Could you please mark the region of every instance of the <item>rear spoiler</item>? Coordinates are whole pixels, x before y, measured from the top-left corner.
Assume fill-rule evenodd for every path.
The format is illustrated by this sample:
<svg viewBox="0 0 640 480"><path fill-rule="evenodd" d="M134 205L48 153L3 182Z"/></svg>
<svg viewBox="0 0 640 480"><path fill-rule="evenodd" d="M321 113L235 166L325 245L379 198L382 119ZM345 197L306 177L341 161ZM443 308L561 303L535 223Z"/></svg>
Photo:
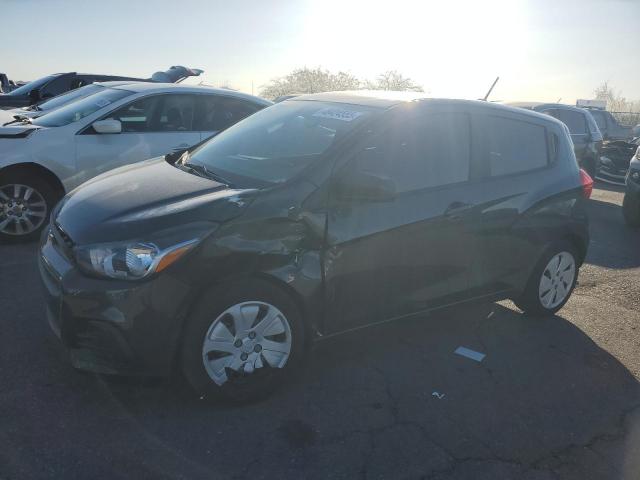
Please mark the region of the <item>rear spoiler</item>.
<svg viewBox="0 0 640 480"><path fill-rule="evenodd" d="M200 69L189 68L182 66L171 66L168 70L156 72L151 76L151 81L163 83L179 83L189 77L201 75L204 71Z"/></svg>

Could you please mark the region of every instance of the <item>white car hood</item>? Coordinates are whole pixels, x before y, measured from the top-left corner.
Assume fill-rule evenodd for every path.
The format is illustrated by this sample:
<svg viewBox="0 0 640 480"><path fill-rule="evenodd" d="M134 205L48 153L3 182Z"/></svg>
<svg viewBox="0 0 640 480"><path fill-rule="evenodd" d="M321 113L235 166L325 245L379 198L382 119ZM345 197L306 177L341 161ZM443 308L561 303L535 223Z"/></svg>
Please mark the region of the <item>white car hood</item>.
<svg viewBox="0 0 640 480"><path fill-rule="evenodd" d="M0 126L8 122L14 121L14 117L12 117L16 114L16 110L0 110Z"/></svg>
<svg viewBox="0 0 640 480"><path fill-rule="evenodd" d="M0 127L0 139L15 139L24 138L28 136L35 131L40 129L41 127L34 125L17 125L13 125Z"/></svg>

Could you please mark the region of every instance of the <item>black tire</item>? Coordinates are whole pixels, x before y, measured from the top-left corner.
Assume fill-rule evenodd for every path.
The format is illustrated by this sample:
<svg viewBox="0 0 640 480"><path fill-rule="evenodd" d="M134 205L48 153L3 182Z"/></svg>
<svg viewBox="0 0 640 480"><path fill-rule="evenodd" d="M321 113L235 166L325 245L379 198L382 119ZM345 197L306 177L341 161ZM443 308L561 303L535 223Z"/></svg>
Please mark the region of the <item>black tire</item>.
<svg viewBox="0 0 640 480"><path fill-rule="evenodd" d="M201 396L208 398L230 400L236 403L246 403L264 398L285 380L292 377L297 369L303 364L306 348L304 324L298 307L291 297L281 289L266 281L250 280L228 287L211 290L205 293L187 322L183 338L180 357L182 372L189 385ZM214 382L205 369L202 352L203 343L209 329L215 320L230 307L237 304L252 301L264 302L273 305L286 317L291 331L291 351L285 365L281 368L271 368L265 361L265 366L247 375L239 375L227 370L231 375L228 381L220 386Z"/></svg>
<svg viewBox="0 0 640 480"><path fill-rule="evenodd" d="M566 303L569 299L575 287L577 280L579 271L578 262L579 256L575 247L571 242L565 241L561 241L550 246L542 256L536 265L528 281L524 291L519 297L513 299L514 303L527 314L535 316L551 316L558 312ZM544 306L540 299L539 288L541 283L541 279L547 266L553 257L561 252L566 252L572 255L575 267L575 272L568 291L565 298L557 305L551 308Z"/></svg>
<svg viewBox="0 0 640 480"><path fill-rule="evenodd" d="M624 195L622 210L624 218L626 223L629 227L636 228L640 227L640 198L633 198L628 193Z"/></svg>
<svg viewBox="0 0 640 480"><path fill-rule="evenodd" d="M52 209L60 198L60 195L52 185L45 180L38 177L36 173L26 170L22 171L13 171L4 174L0 172L0 188L15 184L28 186L36 191L43 199L45 203L44 216L42 222L38 225L36 229L20 235L14 227L12 232L7 233L0 230L0 242L7 243L16 243L32 241L38 239L42 231L48 223L49 216ZM4 201L0 197L0 225L6 218L3 211Z"/></svg>

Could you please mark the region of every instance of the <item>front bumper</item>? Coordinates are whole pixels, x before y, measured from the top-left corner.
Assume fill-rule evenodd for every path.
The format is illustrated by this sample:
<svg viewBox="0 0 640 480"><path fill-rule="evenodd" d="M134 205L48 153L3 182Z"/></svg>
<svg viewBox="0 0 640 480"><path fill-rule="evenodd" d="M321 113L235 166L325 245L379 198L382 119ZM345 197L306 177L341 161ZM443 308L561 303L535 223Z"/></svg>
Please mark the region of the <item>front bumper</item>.
<svg viewBox="0 0 640 480"><path fill-rule="evenodd" d="M39 267L46 303L46 315L50 327L68 351L73 367L100 373L135 375L165 375L169 373L178 343L181 326L186 312L181 309L187 302L188 287L169 275L159 276L143 282L132 282L89 278L78 270L63 248L57 245L55 237L45 232L39 255Z"/></svg>
<svg viewBox="0 0 640 480"><path fill-rule="evenodd" d="M625 185L625 179L628 171L628 167L620 167L616 165L610 160L607 163L602 157L599 166L596 177L599 180L609 183L619 185Z"/></svg>

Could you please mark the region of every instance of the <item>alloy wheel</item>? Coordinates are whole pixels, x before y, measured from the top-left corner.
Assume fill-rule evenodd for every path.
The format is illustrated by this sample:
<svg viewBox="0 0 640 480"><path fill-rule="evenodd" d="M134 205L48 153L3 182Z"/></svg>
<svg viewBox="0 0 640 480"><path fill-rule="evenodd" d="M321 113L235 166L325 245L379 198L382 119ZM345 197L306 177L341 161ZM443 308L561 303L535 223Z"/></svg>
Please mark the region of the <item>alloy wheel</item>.
<svg viewBox="0 0 640 480"><path fill-rule="evenodd" d="M576 264L575 259L571 253L564 251L557 254L552 257L543 271L540 281L539 288L539 299L542 306L547 309L553 309L559 305L566 299L570 292L574 282L576 273Z"/></svg>
<svg viewBox="0 0 640 480"><path fill-rule="evenodd" d="M27 185L21 184L8 184L0 186L0 233L17 236L26 235L38 229L46 219L47 213L47 206L43 195L36 189Z"/></svg>
<svg viewBox="0 0 640 480"><path fill-rule="evenodd" d="M202 348L202 358L205 369L210 378L218 385L223 385L231 378L244 377L264 368L284 368L291 352L291 329L288 321L282 312L273 305L258 301L250 301L236 304L226 310L213 321L206 334Z"/></svg>

